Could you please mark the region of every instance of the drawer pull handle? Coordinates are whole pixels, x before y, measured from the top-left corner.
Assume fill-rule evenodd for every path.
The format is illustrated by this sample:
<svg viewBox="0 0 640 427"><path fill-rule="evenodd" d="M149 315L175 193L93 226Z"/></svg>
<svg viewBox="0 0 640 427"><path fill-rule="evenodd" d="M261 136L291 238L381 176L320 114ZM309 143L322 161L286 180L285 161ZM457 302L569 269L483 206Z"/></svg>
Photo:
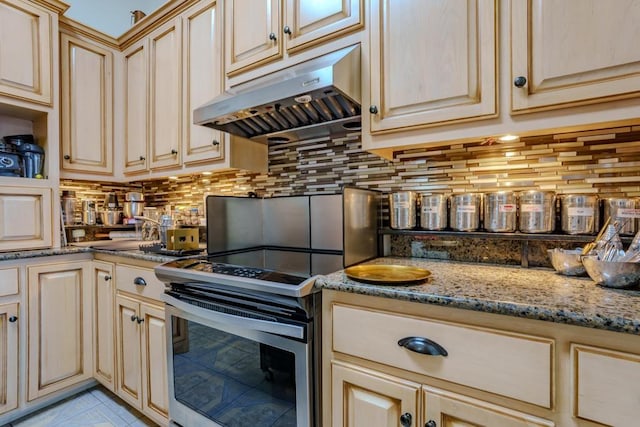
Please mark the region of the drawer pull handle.
<svg viewBox="0 0 640 427"><path fill-rule="evenodd" d="M135 285L142 286L146 286L147 284L145 280L141 277L136 277L133 282Z"/></svg>
<svg viewBox="0 0 640 427"><path fill-rule="evenodd" d="M448 352L441 346L435 342L426 338L422 337L407 337L398 341L398 345L406 348L411 351L422 354L436 356L447 356Z"/></svg>
<svg viewBox="0 0 640 427"><path fill-rule="evenodd" d="M434 420L430 420L425 423L425 427L436 427L437 425L435 421Z"/></svg>
<svg viewBox="0 0 640 427"><path fill-rule="evenodd" d="M412 416L409 412L402 414L400 417L400 422L401 426L406 427L410 427L412 423Z"/></svg>
<svg viewBox="0 0 640 427"><path fill-rule="evenodd" d="M144 322L144 318L142 318L138 316L137 315L137 319L136 319L138 324L140 324Z"/></svg>
<svg viewBox="0 0 640 427"><path fill-rule="evenodd" d="M136 321L138 317L134 314L135 315L131 315L130 319L133 323L134 322Z"/></svg>
<svg viewBox="0 0 640 427"><path fill-rule="evenodd" d="M104 278L105 281L109 281L113 278L109 275L105 275Z"/></svg>
<svg viewBox="0 0 640 427"><path fill-rule="evenodd" d="M17 316L10 316L8 319L8 320L10 323L14 323L18 320Z"/></svg>

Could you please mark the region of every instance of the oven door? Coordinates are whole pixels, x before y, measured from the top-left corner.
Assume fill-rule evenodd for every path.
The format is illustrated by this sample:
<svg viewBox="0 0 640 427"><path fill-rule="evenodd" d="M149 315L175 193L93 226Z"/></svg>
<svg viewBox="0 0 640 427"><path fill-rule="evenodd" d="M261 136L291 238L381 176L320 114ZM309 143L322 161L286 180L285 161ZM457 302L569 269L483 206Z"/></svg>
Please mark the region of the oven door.
<svg viewBox="0 0 640 427"><path fill-rule="evenodd" d="M312 426L313 398L311 334L305 333L305 326L293 325L266 324L262 321L201 308L165 295L166 305L168 366L169 372L169 413L172 423L185 427L198 426L240 426L244 427L279 426ZM305 340L293 339L281 334L305 337Z"/></svg>

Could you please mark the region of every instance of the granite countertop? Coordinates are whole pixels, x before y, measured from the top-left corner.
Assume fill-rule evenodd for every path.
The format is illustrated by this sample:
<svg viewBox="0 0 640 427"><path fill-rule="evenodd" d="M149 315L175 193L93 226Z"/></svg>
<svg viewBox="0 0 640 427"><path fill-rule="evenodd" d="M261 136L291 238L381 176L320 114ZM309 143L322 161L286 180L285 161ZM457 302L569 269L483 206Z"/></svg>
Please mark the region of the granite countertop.
<svg viewBox="0 0 640 427"><path fill-rule="evenodd" d="M160 263L168 262L177 258L175 257L161 254L145 252L138 250L110 250L78 246L68 246L59 248L36 250L17 251L0 253L0 261L16 260L40 257L63 255L68 255L78 253L84 253L88 252L95 253L102 253L127 258Z"/></svg>
<svg viewBox="0 0 640 427"><path fill-rule="evenodd" d="M460 308L614 331L640 335L640 291L605 288L597 285L591 279L562 276L549 269L538 269L496 265L462 263L412 258L385 257L373 260L367 264L387 264L408 265L425 268L433 273L426 282L415 285L393 286L366 284L349 279L342 270L319 278L316 285L326 289Z"/></svg>

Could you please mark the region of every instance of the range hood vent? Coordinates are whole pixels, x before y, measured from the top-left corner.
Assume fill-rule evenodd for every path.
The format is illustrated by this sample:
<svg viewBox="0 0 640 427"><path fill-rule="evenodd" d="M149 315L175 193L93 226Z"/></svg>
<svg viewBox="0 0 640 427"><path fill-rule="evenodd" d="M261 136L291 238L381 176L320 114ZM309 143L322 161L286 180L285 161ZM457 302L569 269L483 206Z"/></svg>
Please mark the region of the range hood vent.
<svg viewBox="0 0 640 427"><path fill-rule="evenodd" d="M217 97L194 111L194 123L206 126L256 141L268 143L295 141L326 136L338 137L360 129L360 46L352 46L286 69L242 85Z"/></svg>

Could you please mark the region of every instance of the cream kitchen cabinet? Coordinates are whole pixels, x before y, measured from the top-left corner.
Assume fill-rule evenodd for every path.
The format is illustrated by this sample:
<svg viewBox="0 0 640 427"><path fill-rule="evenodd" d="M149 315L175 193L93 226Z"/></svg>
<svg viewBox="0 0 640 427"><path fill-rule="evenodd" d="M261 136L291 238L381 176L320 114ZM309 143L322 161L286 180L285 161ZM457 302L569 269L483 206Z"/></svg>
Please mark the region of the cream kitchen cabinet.
<svg viewBox="0 0 640 427"><path fill-rule="evenodd" d="M62 23L60 41L61 121L61 153L62 157L61 168L62 172L74 172L113 175L113 151L114 67L113 63L114 49L90 39L77 35L73 25Z"/></svg>
<svg viewBox="0 0 640 427"><path fill-rule="evenodd" d="M116 338L117 380L116 393L127 402L161 425L168 425L168 395L165 324L164 308L159 299L165 286L156 279L152 270L117 264L116 271L117 282L116 307Z"/></svg>
<svg viewBox="0 0 640 427"><path fill-rule="evenodd" d="M52 246L52 224L53 208L50 188L8 186L2 185L0 189L0 251L46 248Z"/></svg>
<svg viewBox="0 0 640 427"><path fill-rule="evenodd" d="M28 289L27 311L28 315L28 372L27 397L30 401L92 377L92 326L90 261L75 261L70 262L43 264L27 267Z"/></svg>
<svg viewBox="0 0 640 427"><path fill-rule="evenodd" d="M541 0L513 0L511 4L511 88L512 111L517 114L543 109L556 109L586 103L596 103L628 97L637 97L640 90L640 51L635 48L635 41L640 39L640 30L637 24L640 19L640 4L633 0L616 1L615 7L598 0L545 1Z"/></svg>
<svg viewBox="0 0 640 427"><path fill-rule="evenodd" d="M345 363L335 362L332 366L332 414L331 423L324 423L333 427L384 427L398 425L405 427L417 426L434 427L451 427L468 425L494 427L553 427L555 423L457 394L448 392Z"/></svg>
<svg viewBox="0 0 640 427"><path fill-rule="evenodd" d="M114 266L111 262L93 261L91 265L93 292L93 303L91 308L94 318L93 334L94 338L93 347L94 362L93 377L110 390L115 391L115 333L114 323L115 301L115 289Z"/></svg>
<svg viewBox="0 0 640 427"><path fill-rule="evenodd" d="M132 45L123 52L124 68L124 114L125 118L124 127L124 173L138 173L147 170L148 146L149 141L148 124L148 41L144 39Z"/></svg>
<svg viewBox="0 0 640 427"><path fill-rule="evenodd" d="M255 1L249 0L233 0L225 2L226 60L226 75L233 76L264 64L283 58L287 55L340 37L347 33L363 28L363 2L359 0L348 0L344 1L334 0L320 2L308 0L266 0Z"/></svg>
<svg viewBox="0 0 640 427"><path fill-rule="evenodd" d="M10 411L18 407L18 358L19 340L20 314L18 301L10 303L0 303L0 414ZM0 270L0 297L18 294L18 268L9 268Z"/></svg>
<svg viewBox="0 0 640 427"><path fill-rule="evenodd" d="M181 72L181 20L173 19L157 28L146 37L130 46L124 53L125 67L125 148L124 173L137 173L152 169L161 169L179 166L181 162L182 91Z"/></svg>
<svg viewBox="0 0 640 427"><path fill-rule="evenodd" d="M442 125L448 123L495 117L497 113L496 58L497 49L496 28L496 0L480 0L476 2L454 1L428 1L390 2L382 0L373 0L370 4L370 67L362 67L370 72L370 104L362 107L370 112L370 134L399 130Z"/></svg>
<svg viewBox="0 0 640 427"><path fill-rule="evenodd" d="M53 101L52 95L53 89L53 67L52 54L55 43L53 39L57 26L58 14L63 12L67 7L64 3L53 0L0 0L0 95L50 106Z"/></svg>
<svg viewBox="0 0 640 427"><path fill-rule="evenodd" d="M224 159L225 140L228 136L219 131L193 123L193 110L211 100L223 91L223 58L222 51L223 43L222 20L219 6L217 1L204 1L197 3L181 15L183 32L182 68L183 76L184 104L182 111L183 117L183 150L182 159L184 164L190 164Z"/></svg>

